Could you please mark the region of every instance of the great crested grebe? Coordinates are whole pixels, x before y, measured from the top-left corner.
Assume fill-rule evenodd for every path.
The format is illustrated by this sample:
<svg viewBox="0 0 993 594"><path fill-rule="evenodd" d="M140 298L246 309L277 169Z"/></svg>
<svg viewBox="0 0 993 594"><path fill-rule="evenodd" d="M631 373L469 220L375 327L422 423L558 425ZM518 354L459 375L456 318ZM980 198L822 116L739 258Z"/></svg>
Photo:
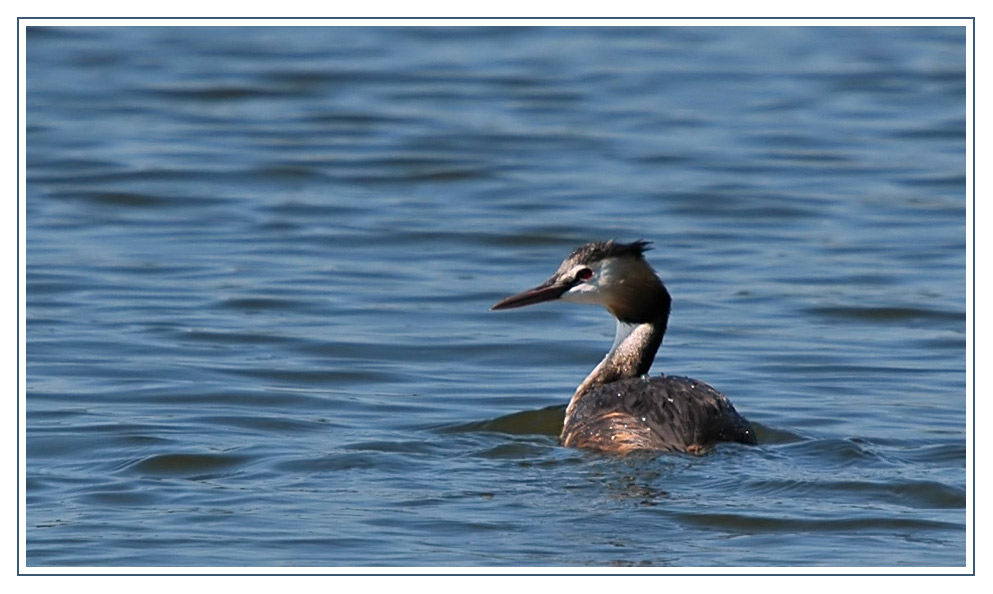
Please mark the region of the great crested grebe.
<svg viewBox="0 0 993 594"><path fill-rule="evenodd" d="M549 279L541 285L506 298L492 306L493 310L509 309L559 299L577 303L603 305L616 319L616 335L612 348L576 390L567 407L560 441L564 446L613 452L656 450L700 453L718 442L757 443L750 423L738 414L726 396L701 381L675 376L646 377L665 333L670 312L671 298L665 286L644 258L644 252L650 248L650 242L641 241L625 244L612 241L585 244L572 252Z"/></svg>

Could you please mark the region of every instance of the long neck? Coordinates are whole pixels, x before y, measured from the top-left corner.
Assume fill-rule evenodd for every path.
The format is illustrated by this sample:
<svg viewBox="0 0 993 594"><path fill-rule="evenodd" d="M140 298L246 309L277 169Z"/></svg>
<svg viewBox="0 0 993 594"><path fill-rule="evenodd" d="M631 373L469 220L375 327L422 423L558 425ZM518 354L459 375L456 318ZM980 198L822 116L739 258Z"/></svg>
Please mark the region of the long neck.
<svg viewBox="0 0 993 594"><path fill-rule="evenodd" d="M574 398L582 394L592 387L627 378L639 377L647 373L662 342L666 328L667 319L663 318L654 321L637 324L628 324L618 320L614 345L602 361L598 364L577 389Z"/></svg>
<svg viewBox="0 0 993 594"><path fill-rule="evenodd" d="M665 334L671 306L671 297L662 283L656 280L657 285L650 290L651 295L650 306L641 307L636 315L630 310L611 310L617 320L617 328L614 344L605 357L578 387L571 400L566 412L566 420L567 426L579 398L591 388L622 379L639 377L648 373Z"/></svg>

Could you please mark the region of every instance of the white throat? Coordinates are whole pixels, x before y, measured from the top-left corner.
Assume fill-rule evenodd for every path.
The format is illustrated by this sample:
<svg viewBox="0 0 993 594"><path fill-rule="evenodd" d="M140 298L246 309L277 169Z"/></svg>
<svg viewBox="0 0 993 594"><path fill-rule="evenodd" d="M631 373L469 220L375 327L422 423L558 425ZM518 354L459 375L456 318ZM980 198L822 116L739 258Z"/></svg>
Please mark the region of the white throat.
<svg viewBox="0 0 993 594"><path fill-rule="evenodd" d="M615 338L612 347L608 353L608 357L615 352L620 345L627 339L638 325L639 324L631 324L616 320L616 329Z"/></svg>

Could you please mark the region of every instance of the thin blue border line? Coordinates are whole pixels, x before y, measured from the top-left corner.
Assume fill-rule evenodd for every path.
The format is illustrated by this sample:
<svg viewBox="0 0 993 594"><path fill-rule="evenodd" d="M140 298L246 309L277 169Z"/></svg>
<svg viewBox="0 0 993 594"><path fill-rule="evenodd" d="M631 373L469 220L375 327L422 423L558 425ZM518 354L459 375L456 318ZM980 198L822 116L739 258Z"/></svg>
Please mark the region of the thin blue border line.
<svg viewBox="0 0 993 594"><path fill-rule="evenodd" d="M324 576L347 577L391 576L410 577L491 576L606 576L615 577L660 576L737 576L741 577L838 576L911 576L974 577L976 564L976 521L973 513L973 536L972 573L965 574L927 573L902 574L898 573L829 573L725 573L717 574L681 573L591 574L545 573L334 573L122 573L21 573L18 559L16 575L26 577L93 576L97 577L122 576ZM973 322L973 408L975 412L975 297L975 261L976 129L975 125L976 99L976 17L734 17L733 20L879 20L970 20L972 25L973 89L972 127L973 133L973 194L972 198L973 214L973 274L972 306ZM489 20L495 19L508 20L514 17L235 17L17 17L17 112L19 121L20 93L20 20L59 20L63 19L82 20L308 20ZM528 20L726 20L728 17L515 17ZM17 185L17 292L18 312L20 303L20 204L19 163L15 177ZM20 398L17 400L17 443L15 448L19 461L20 455ZM976 501L976 472L974 455L972 473L973 507ZM20 552L20 507L18 503L17 520L18 558ZM18 353L20 351L20 320L18 319L16 332ZM975 445L976 419L973 413L973 449ZM18 394L20 394L19 363L16 374ZM18 152L20 127L18 120L16 139ZM18 502L20 498L20 485L18 481Z"/></svg>
<svg viewBox="0 0 993 594"><path fill-rule="evenodd" d="M48 17L17 17L18 21L23 19L40 20L169 20L173 21L188 20L394 20L398 21L407 20L524 20L636 20L645 21L668 20L840 20L972 20L974 33L975 17L963 17L945 16L931 17L923 16L901 17L790 17L786 16L766 17L628 17L621 16L601 17L592 16L574 17L553 17L546 16L534 17L480 16L395 17L383 16L315 17L294 17L290 16L268 17L261 16L241 17L221 17L217 16L199 17L138 17L116 16Z"/></svg>
<svg viewBox="0 0 993 594"><path fill-rule="evenodd" d="M144 577L153 576L160 577L283 577L423 577L565 577L734 577L932 577L974 577L976 573L966 574L924 573L901 574L891 573L855 573L851 574L833 573L655 573L582 573L578 574L564 573L291 573L286 573L57 573L17 574L24 577Z"/></svg>
<svg viewBox="0 0 993 594"><path fill-rule="evenodd" d="M976 566L976 521L975 517L976 495L976 454L975 447L976 425L976 385L975 381L976 359L976 336L975 325L976 291L975 276L976 260L975 255L976 233L975 199L976 193L976 61L976 34L975 17L972 17L972 49L973 65L972 69L973 87L972 100L973 98L972 118L973 144L972 142L973 156L972 162L973 194L972 198L973 224L972 235L973 239L972 254L973 267L972 276L973 287L972 296L973 341L972 374L973 395L972 399L973 409L972 443L973 453L972 484L973 520L972 524L973 534L972 542L973 548L972 563L973 571L971 575L975 576Z"/></svg>
<svg viewBox="0 0 993 594"><path fill-rule="evenodd" d="M20 184L19 180L20 168L20 68L20 19L18 19L16 36L17 42L17 63L16 67L17 77L17 97L16 101L17 109L17 116L16 148L18 159L15 176L16 188L17 228L16 232L17 244L16 248L17 276L16 284L17 288L17 324L15 333L17 341L16 351L18 354L16 375L17 399L16 412L17 433L15 450L19 466L20 458L20 390L21 386L20 369L20 277ZM17 553L15 561L17 565L17 575L21 575L19 562L20 558L20 503L21 499L20 480L20 468L18 472L16 526L17 542ZM27 463L25 455L25 468ZM24 352L26 366L26 351L25 354ZM27 560L25 550L25 561Z"/></svg>

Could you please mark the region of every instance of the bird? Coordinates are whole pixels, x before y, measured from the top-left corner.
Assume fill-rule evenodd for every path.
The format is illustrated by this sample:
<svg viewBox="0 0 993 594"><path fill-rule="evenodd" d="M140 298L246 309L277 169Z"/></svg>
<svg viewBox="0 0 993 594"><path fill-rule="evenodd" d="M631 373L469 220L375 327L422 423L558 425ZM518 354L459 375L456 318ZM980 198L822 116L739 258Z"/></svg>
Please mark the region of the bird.
<svg viewBox="0 0 993 594"><path fill-rule="evenodd" d="M709 451L719 442L734 442L752 445L758 444L751 423L738 413L728 398L704 382L685 377L669 375L647 376L667 329L672 299L664 283L645 258L645 252L652 249L652 242L643 240L626 243L610 240L584 244L570 253L551 277L540 285L504 298L492 306L491 310L504 310L557 300L604 307L616 321L615 339L609 352L576 389L567 407L559 442L566 447L620 454L639 451L679 452L699 455Z"/></svg>

